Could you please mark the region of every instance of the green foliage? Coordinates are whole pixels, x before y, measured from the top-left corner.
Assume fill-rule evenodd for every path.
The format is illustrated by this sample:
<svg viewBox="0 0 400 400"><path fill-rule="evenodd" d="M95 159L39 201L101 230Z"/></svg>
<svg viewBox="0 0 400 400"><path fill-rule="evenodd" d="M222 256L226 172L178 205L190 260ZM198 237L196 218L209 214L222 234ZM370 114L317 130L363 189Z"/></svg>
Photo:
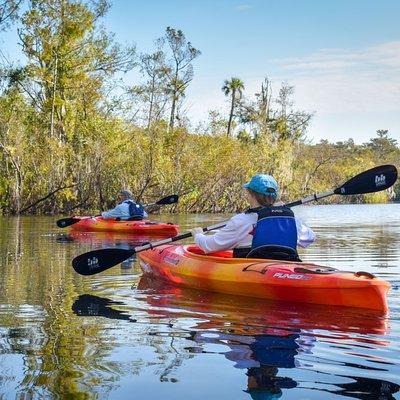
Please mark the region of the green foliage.
<svg viewBox="0 0 400 400"><path fill-rule="evenodd" d="M181 31L169 27L153 53L140 55L140 66L145 81L127 89L116 83L116 73L134 68L135 52L133 48L123 49L113 41L112 36L99 28L99 19L107 12L108 4L105 0L82 1L72 0L43 0L33 2L21 18L20 38L26 61L25 65L0 68L3 89L0 93L0 207L1 213L88 213L113 206L120 188L130 188L138 200L149 203L165 195L176 193L182 195L179 204L169 208L173 211L204 212L231 212L245 208L241 185L253 175L261 172L274 174L281 184L282 200L289 201L308 194L333 188L360 171L385 162L399 164L400 150L397 142L384 130L379 130L376 137L361 146L350 140L333 144L326 141L313 145L305 143L305 135L312 115L295 109L293 100L294 88L283 84L274 98L270 80L265 78L253 99L243 98L244 84L238 77L225 81L222 91L231 99L229 118L225 118L216 111L211 111L208 121L193 130L185 117L182 106L186 90L193 77L192 61L200 55ZM398 186L388 191L363 197L355 197L352 201L379 202L400 197ZM333 197L327 201L346 201ZM238 134L234 138L235 123Z"/></svg>
<svg viewBox="0 0 400 400"><path fill-rule="evenodd" d="M244 89L244 84L241 78L233 77L229 80L225 80L223 85L221 89L225 95L231 97L231 104L228 123L227 130L227 136L231 135L232 126L235 110L238 106Z"/></svg>

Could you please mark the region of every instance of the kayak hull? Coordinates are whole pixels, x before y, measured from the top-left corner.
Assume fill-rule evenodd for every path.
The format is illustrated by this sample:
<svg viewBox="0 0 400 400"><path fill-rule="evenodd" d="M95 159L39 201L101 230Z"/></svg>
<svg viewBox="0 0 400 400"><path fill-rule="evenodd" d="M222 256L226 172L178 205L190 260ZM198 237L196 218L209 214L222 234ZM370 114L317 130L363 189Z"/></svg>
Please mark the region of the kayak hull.
<svg viewBox="0 0 400 400"><path fill-rule="evenodd" d="M72 231L96 232L109 232L128 233L142 235L156 235L172 237L177 235L179 232L179 227L176 225L168 223L154 222L148 220L132 221L117 221L113 219L105 219L101 217L73 217L81 219L80 221L70 226Z"/></svg>
<svg viewBox="0 0 400 400"><path fill-rule="evenodd" d="M311 264L273 260L232 258L232 252L228 251L215 253L205 256L197 246L167 245L142 252L138 254L141 261L141 267L144 273L161 278L180 286L215 292L275 300L365 308L378 310L386 313L388 309L387 300L387 294L390 287L389 283L368 273L358 273L338 271L332 268Z"/></svg>

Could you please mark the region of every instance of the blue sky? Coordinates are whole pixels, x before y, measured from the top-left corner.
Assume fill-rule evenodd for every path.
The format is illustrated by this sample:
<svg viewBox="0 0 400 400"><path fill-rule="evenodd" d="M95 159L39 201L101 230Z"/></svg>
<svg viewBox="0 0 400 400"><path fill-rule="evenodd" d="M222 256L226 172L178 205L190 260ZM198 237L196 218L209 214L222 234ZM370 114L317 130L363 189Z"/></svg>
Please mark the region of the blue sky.
<svg viewBox="0 0 400 400"><path fill-rule="evenodd" d="M208 110L213 109L228 113L228 104L221 90L224 79L239 76L245 82L245 95L251 98L257 90L264 76L268 75L273 83L273 87L277 92L281 82L285 81L295 86L295 100L297 108L316 113L307 136L315 142L323 138L336 141L352 137L359 143L367 140L374 135L377 129L388 129L393 137L400 139L400 0L279 0L213 0L114 0L110 11L103 22L107 29L114 32L117 41L128 44L134 42L140 52L152 51L154 39L162 36L167 26L182 29L187 37L203 54L194 62L195 76L187 95L187 110L192 119L196 121L206 118ZM136 78L135 73L126 77L133 82Z"/></svg>

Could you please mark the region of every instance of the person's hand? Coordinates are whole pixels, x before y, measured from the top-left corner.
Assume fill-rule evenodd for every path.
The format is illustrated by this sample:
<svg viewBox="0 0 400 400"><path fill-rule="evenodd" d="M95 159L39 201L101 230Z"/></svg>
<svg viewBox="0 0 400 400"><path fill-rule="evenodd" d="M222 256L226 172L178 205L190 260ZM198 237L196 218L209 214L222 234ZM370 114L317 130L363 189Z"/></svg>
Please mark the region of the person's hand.
<svg viewBox="0 0 400 400"><path fill-rule="evenodd" d="M193 237L197 236L196 235L201 233L201 234L203 233L203 229L200 227L196 227L190 230L190 231Z"/></svg>

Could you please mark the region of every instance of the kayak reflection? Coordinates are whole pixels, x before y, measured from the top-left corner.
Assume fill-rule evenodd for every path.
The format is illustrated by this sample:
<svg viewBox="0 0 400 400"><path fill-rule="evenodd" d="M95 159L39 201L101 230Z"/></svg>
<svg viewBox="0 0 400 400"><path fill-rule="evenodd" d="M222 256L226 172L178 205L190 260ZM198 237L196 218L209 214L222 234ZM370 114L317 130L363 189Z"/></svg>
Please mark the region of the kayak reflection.
<svg viewBox="0 0 400 400"><path fill-rule="evenodd" d="M152 237L141 235L134 235L125 233L111 232L85 232L73 231L67 234L59 234L56 241L63 242L76 242L90 245L92 247L98 247L103 248L116 247L130 249L148 242L155 239Z"/></svg>
<svg viewBox="0 0 400 400"><path fill-rule="evenodd" d="M304 355L312 355L314 347L319 340L329 340L340 343L348 340L359 342L360 347L386 346L390 344L381 337L387 333L386 319L379 314L367 310L351 309L339 307L325 307L306 304L285 304L197 291L162 285L156 287L157 283L146 278L141 278L135 296L144 305L138 307L135 301L135 308L141 316L140 325L144 314L148 315L150 321L157 321L181 332L180 336L193 343L183 348L188 355L205 354L220 354L233 363L234 368L245 370L247 385L243 390L254 400L280 398L285 390L300 387L303 383L288 371L294 368L308 368L304 363ZM373 398L393 399L392 394L400 390L398 385L388 381L365 377L336 375L340 382L332 384L317 385L319 391L361 399ZM72 307L75 314L82 316L101 316L107 318L138 322L128 312L119 310L130 308L126 303L92 295L80 295ZM371 369L370 367L358 366L358 368ZM185 320L184 327L179 325Z"/></svg>
<svg viewBox="0 0 400 400"><path fill-rule="evenodd" d="M366 309L321 305L306 303L281 302L255 298L202 291L179 287L145 275L140 278L137 288L146 294L146 301L151 307L146 311L150 314L157 315L161 318L180 317L199 314L200 322L196 323L196 328L203 329L219 329L244 335L274 332L282 333L300 329L304 331L312 330L314 336L324 335L314 331L325 330L333 332L342 339L355 337L349 333L386 335L388 329L387 324L387 318L378 311ZM359 337L360 342L364 340L377 344L385 345L384 340L367 339ZM203 320L206 313L207 319ZM175 310L172 314L170 309Z"/></svg>

